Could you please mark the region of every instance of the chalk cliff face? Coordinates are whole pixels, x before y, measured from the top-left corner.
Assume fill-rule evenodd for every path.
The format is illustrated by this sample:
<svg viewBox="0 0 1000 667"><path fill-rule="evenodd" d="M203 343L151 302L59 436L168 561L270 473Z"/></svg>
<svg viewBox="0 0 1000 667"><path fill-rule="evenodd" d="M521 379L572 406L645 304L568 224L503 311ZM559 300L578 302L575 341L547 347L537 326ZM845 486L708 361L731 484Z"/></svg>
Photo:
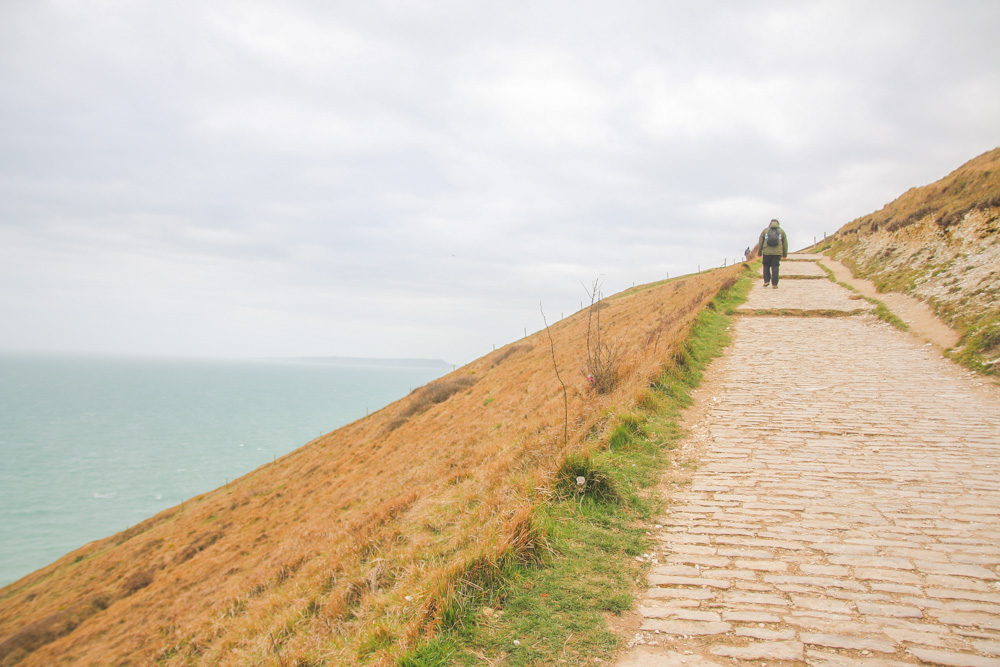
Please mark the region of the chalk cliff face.
<svg viewBox="0 0 1000 667"><path fill-rule="evenodd" d="M881 291L906 292L928 302L943 319L964 335L953 353L960 361L987 373L1000 374L1000 152L1000 147L979 156L935 183L908 191L879 211L848 223L820 248L851 267L855 274L874 281Z"/></svg>
<svg viewBox="0 0 1000 667"><path fill-rule="evenodd" d="M91 543L0 591L0 665L92 664L96 665L385 664L433 630L451 596L485 564L508 558L531 558L538 545L532 509L548 498L554 475L568 454L588 451L615 424L613 416L632 408L675 354L698 312L742 271L739 266L636 288L608 298L539 332L489 354L372 415L319 438L288 455L214 491L192 499L106 540ZM605 384L587 379L588 342L598 333L616 356L616 379Z"/></svg>

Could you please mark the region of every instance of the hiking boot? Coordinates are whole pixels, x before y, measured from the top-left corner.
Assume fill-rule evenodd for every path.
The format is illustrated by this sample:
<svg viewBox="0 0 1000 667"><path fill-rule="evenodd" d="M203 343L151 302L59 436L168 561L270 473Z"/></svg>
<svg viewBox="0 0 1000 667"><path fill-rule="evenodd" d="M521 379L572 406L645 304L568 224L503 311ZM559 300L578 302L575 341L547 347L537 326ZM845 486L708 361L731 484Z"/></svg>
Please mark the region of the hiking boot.
<svg viewBox="0 0 1000 667"><path fill-rule="evenodd" d="M777 289L778 287L778 285L776 283L772 285L773 289Z"/></svg>

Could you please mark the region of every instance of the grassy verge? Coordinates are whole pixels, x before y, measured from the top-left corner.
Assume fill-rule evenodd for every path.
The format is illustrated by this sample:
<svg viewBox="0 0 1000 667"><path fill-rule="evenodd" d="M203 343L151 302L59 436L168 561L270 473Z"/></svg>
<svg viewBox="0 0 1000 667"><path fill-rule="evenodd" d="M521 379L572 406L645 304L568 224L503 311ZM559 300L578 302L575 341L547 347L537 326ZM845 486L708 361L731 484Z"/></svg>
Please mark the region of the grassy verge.
<svg viewBox="0 0 1000 667"><path fill-rule="evenodd" d="M1000 318L1000 314L994 313L984 313L972 326L959 326L962 338L951 355L953 359L967 368L981 374L1000 378Z"/></svg>
<svg viewBox="0 0 1000 667"><path fill-rule="evenodd" d="M837 280L832 270L822 264L818 263L818 266L826 273L829 280L853 292L869 303L875 306L874 314L877 318L886 322L901 331L909 331L909 326L898 317L881 301L861 294L859 290L848 284Z"/></svg>
<svg viewBox="0 0 1000 667"><path fill-rule="evenodd" d="M748 270L736 284L720 293L698 317L687 341L631 414L617 416L618 425L592 456L572 456L564 462L552 491L551 499L536 509L534 522L545 529L549 552L540 564L511 564L491 588L479 592L437 637L403 657L398 664L404 666L503 664L507 665L582 664L609 661L618 649L620 638L608 629L608 616L628 611L645 573L652 542L650 531L663 505L654 488L670 462L670 454L682 437L681 410L691 402L690 392L701 380L703 370L729 343L730 322L737 306L745 300L751 285L751 274Z"/></svg>

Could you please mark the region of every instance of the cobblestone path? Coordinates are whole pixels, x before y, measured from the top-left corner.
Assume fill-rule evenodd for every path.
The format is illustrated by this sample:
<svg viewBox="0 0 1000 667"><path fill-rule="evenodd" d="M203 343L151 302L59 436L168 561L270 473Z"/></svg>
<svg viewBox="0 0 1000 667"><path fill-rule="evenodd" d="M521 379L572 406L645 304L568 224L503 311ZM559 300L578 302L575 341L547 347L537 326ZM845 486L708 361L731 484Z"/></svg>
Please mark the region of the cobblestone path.
<svg viewBox="0 0 1000 667"><path fill-rule="evenodd" d="M662 521L647 594L640 604L641 625L619 667L663 665L912 665L1000 666L1000 399L988 383L953 365L934 350L866 314L868 304L829 280L813 279L813 262L785 273L778 290L756 286L734 327L734 343L710 371L698 400L700 406L681 454L699 462L695 473L682 484L668 485L669 511ZM769 310L858 312L848 317L756 316Z"/></svg>

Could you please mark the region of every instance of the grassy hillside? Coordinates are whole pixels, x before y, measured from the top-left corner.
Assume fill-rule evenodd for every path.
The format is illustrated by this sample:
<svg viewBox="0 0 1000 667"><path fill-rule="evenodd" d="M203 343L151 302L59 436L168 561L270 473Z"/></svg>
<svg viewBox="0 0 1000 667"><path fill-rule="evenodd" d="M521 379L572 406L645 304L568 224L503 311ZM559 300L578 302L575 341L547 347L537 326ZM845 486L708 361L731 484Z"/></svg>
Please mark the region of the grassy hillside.
<svg viewBox="0 0 1000 667"><path fill-rule="evenodd" d="M872 280L880 290L905 292L931 304L939 316L962 333L962 339L952 353L955 358L970 367L987 374L1000 375L1000 203L1000 152L998 148L977 157L935 183L908 191L879 211L850 222L820 246L822 250L849 266L856 275Z"/></svg>
<svg viewBox="0 0 1000 667"><path fill-rule="evenodd" d="M602 475L587 472L593 454L607 449L632 409L653 399L651 385L668 366L685 359L683 345L696 317L720 290L734 284L742 269L731 268L635 288L601 301L543 331L491 353L374 414L331 433L219 489L190 500L110 538L89 544L0 591L0 664L322 665L398 663L454 624L472 598L482 597L502 583L505 568L546 561L557 527L544 507L582 476L587 494L600 493Z"/></svg>

